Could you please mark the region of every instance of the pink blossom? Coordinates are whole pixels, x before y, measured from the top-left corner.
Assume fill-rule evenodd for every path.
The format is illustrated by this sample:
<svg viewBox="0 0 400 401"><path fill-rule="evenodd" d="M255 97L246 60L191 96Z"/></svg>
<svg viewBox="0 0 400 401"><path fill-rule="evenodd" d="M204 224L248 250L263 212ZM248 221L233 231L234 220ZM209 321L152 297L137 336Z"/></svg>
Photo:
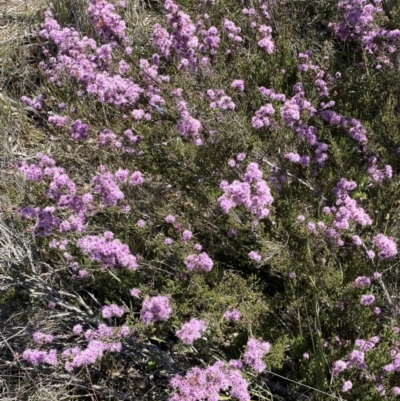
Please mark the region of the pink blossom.
<svg viewBox="0 0 400 401"><path fill-rule="evenodd" d="M232 88L238 90L242 92L244 91L244 81L242 80L234 80L231 85Z"/></svg>
<svg viewBox="0 0 400 401"><path fill-rule="evenodd" d="M182 242L186 243L193 237L193 233L189 230L184 230L182 234Z"/></svg>
<svg viewBox="0 0 400 401"><path fill-rule="evenodd" d="M240 319L241 315L240 311L236 309L231 309L233 310L229 310L224 313L224 318L228 320L238 321Z"/></svg>
<svg viewBox="0 0 400 401"><path fill-rule="evenodd" d="M371 294L361 295L361 299L360 303L365 306L373 304L375 301L375 296Z"/></svg>
<svg viewBox="0 0 400 401"><path fill-rule="evenodd" d="M248 341L246 350L244 354L244 362L255 370L259 373L265 370L266 366L262 359L265 355L269 353L270 347L270 343L261 341L252 338Z"/></svg>
<svg viewBox="0 0 400 401"><path fill-rule="evenodd" d="M261 260L261 256L258 251L250 251L248 255L250 259L255 260L253 261L260 262Z"/></svg>
<svg viewBox="0 0 400 401"><path fill-rule="evenodd" d="M346 392L350 390L353 386L351 381L345 381L343 385L341 390L342 392Z"/></svg>
<svg viewBox="0 0 400 401"><path fill-rule="evenodd" d="M393 259L397 254L397 246L392 237L388 237L382 234L379 234L374 237L372 241L374 245L375 245L379 248L379 252L378 254L379 258L384 259Z"/></svg>
<svg viewBox="0 0 400 401"><path fill-rule="evenodd" d="M140 219L139 221L138 219L137 225L142 228L145 227L146 223L144 220Z"/></svg>
<svg viewBox="0 0 400 401"><path fill-rule="evenodd" d="M166 245L171 245L173 242L174 241L170 238L165 238L164 243Z"/></svg>
<svg viewBox="0 0 400 401"><path fill-rule="evenodd" d="M209 271L211 270L213 266L213 262L211 258L209 257L207 253L203 252L202 253L189 255L185 260L185 264L189 271Z"/></svg>
<svg viewBox="0 0 400 401"><path fill-rule="evenodd" d="M197 319L193 318L188 322L183 324L181 328L176 332L176 336L185 344L190 345L196 340L200 338L205 331L207 326L203 320L199 320Z"/></svg>
<svg viewBox="0 0 400 401"><path fill-rule="evenodd" d="M140 289L136 288L132 288L130 292L130 295L135 298L139 298L141 294L141 293Z"/></svg>
<svg viewBox="0 0 400 401"><path fill-rule="evenodd" d="M337 375L341 372L345 370L347 367L347 363L341 360L339 360L334 363L333 369L332 371L333 375Z"/></svg>
<svg viewBox="0 0 400 401"><path fill-rule="evenodd" d="M171 223L175 222L175 218L176 220L175 216L171 215L167 215L169 216L166 216L165 220L167 223Z"/></svg>
<svg viewBox="0 0 400 401"><path fill-rule="evenodd" d="M172 314L172 309L169 304L170 298L169 296L157 296L144 300L142 305L142 309L140 313L140 317L144 324L149 324L152 322L161 321L165 321L169 319L171 312Z"/></svg>
<svg viewBox="0 0 400 401"><path fill-rule="evenodd" d="M355 283L354 282L355 287L360 287L365 286L367 287L371 285L371 281L369 277L364 276L360 276L356 278Z"/></svg>

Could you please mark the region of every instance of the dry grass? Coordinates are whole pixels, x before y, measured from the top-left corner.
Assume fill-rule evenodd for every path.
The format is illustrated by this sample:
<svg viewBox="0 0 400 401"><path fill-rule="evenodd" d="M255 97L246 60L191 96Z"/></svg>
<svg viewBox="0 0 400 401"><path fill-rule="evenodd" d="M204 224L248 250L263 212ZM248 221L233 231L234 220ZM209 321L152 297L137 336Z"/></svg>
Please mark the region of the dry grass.
<svg viewBox="0 0 400 401"><path fill-rule="evenodd" d="M15 227L7 226L4 222L0 224L0 299L0 390L1 400L37 400L43 397L47 400L71 400L76 398L91 400L125 400L166 399L167 395L166 391L170 375L183 371L171 357L156 346L129 339L124 342L122 351L117 358L109 355L99 369L83 370L68 375L61 366L54 369L32 367L28 367L21 360L19 352L33 345L32 334L36 331L48 332L56 335L52 347L62 350L68 347L82 345L69 335L74 325L80 323L87 328L96 328L99 323L91 308L74 289L63 288L60 271L41 261L35 250L32 240L18 231ZM50 312L47 307L49 300L57 304L56 310ZM157 368L148 372L149 361L157 361Z"/></svg>

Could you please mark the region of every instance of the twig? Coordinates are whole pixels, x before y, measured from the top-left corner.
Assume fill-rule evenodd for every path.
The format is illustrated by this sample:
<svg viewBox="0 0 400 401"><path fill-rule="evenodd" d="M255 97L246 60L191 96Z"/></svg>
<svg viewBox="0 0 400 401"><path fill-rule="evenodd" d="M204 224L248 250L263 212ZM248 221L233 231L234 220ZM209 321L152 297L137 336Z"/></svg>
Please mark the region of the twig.
<svg viewBox="0 0 400 401"><path fill-rule="evenodd" d="M93 388L93 393L96 400L97 401L99 401L96 394L94 390L94 386L92 381L91 378L89 370L87 364L86 367L86 371L89 378L89 380L92 390Z"/></svg>

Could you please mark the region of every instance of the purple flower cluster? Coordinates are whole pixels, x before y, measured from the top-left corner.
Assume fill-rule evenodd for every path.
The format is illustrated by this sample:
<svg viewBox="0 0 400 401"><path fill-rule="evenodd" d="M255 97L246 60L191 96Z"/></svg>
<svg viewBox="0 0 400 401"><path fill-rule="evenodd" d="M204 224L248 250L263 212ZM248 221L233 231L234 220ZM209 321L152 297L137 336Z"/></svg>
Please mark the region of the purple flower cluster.
<svg viewBox="0 0 400 401"><path fill-rule="evenodd" d="M76 196L76 187L74 183L65 172L63 168L55 167L55 161L49 157L39 152L36 156L39 161L38 165L34 164L29 165L25 162L23 162L19 169L25 176L28 180L37 182L39 183L46 178L50 179L45 195L50 199L55 201L59 209L71 208L82 217L89 210L85 207L89 202L84 202L82 197ZM50 214L55 211L55 207L48 207L42 210ZM40 216L40 212L38 208L35 216L33 210L30 217L32 218ZM47 216L42 216L41 220L45 220ZM24 211L25 217L29 217Z"/></svg>
<svg viewBox="0 0 400 401"><path fill-rule="evenodd" d="M83 330L83 329L82 325L78 324L73 327L73 332L75 335L79 335L82 334Z"/></svg>
<svg viewBox="0 0 400 401"><path fill-rule="evenodd" d="M170 214L171 215L167 215L165 219L166 222L169 223L174 223L176 219L176 217Z"/></svg>
<svg viewBox="0 0 400 401"><path fill-rule="evenodd" d="M383 169L379 169L377 166L377 159L375 156L371 156L368 160L368 169L367 171L369 175L374 183L380 183L386 179L391 179L393 174L393 171L391 166L390 165L386 165Z"/></svg>
<svg viewBox="0 0 400 401"><path fill-rule="evenodd" d="M296 153L291 152L286 154L283 156L291 162L297 164L301 164L299 165L305 166L309 165L310 161L310 157L306 155L302 156Z"/></svg>
<svg viewBox="0 0 400 401"><path fill-rule="evenodd" d="M53 342L54 338L54 336L50 334L45 334L41 332L35 332L33 335L33 339L35 343L40 345L45 343L49 343Z"/></svg>
<svg viewBox="0 0 400 401"><path fill-rule="evenodd" d="M258 251L250 251L248 255L248 257L252 260L257 261L255 262L260 262L262 258Z"/></svg>
<svg viewBox="0 0 400 401"><path fill-rule="evenodd" d="M132 186L136 186L141 184L145 181L142 173L138 171L133 172L128 179L129 171L127 170L119 170L114 174L106 170L105 166L99 165L99 174L93 177L92 181L95 185L93 191L102 196L103 202L105 206L116 206L119 200L126 198L124 194L120 188L117 182L127 183Z"/></svg>
<svg viewBox="0 0 400 401"><path fill-rule="evenodd" d="M306 53L300 53L298 58L302 60L302 64L299 65L300 73L304 74L308 71L313 71L315 74L314 85L320 97L329 97L330 87L336 83L336 79L332 75L328 73L322 68L311 61L311 51L307 51ZM321 105L323 109L331 107L336 103L333 101L327 102L329 103L322 102ZM340 73L336 76L340 77Z"/></svg>
<svg viewBox="0 0 400 401"><path fill-rule="evenodd" d="M346 392L350 390L353 386L351 381L345 381L343 385L341 390L342 392Z"/></svg>
<svg viewBox="0 0 400 401"><path fill-rule="evenodd" d="M385 365L383 368L384 373L389 373L400 372L400 353L397 348L396 350L391 351L391 356L394 357L393 361L389 364Z"/></svg>
<svg viewBox="0 0 400 401"><path fill-rule="evenodd" d="M27 180L32 181L39 183L42 182L43 178L43 171L41 167L35 164L30 164L30 165L24 161L23 161L18 169L25 177Z"/></svg>
<svg viewBox="0 0 400 401"><path fill-rule="evenodd" d="M333 375L337 375L343 371L347 368L347 364L346 362L342 360L339 360L334 362L332 371Z"/></svg>
<svg viewBox="0 0 400 401"><path fill-rule="evenodd" d="M113 149L118 149L122 147L122 142L117 139L117 135L109 129L106 129L99 133L98 134L97 139L97 143L99 147L100 148L104 148L102 147L108 146Z"/></svg>
<svg viewBox="0 0 400 401"><path fill-rule="evenodd" d="M393 259L397 254L397 246L393 238L392 237L388 237L382 234L378 234L373 238L372 243L379 248L379 252L378 254L379 258L384 259Z"/></svg>
<svg viewBox="0 0 400 401"><path fill-rule="evenodd" d="M360 301L361 305L367 306L373 304L375 301L375 296L371 294L366 294L361 296L361 300Z"/></svg>
<svg viewBox="0 0 400 401"><path fill-rule="evenodd" d="M112 46L106 44L98 49L94 39L86 37L81 38L78 32L71 28L62 29L49 10L45 12L45 19L40 34L44 39L53 41L58 47L57 55L40 64L50 81L61 87L62 76L66 76L74 79L89 95L93 95L101 102L115 105L119 107L128 106L133 107L144 90L130 80L123 78L119 75L113 75L104 70L108 67L108 63L111 56ZM115 20L115 13L107 16L94 16L98 29L105 33L113 29L116 35L122 35L121 24L113 27L111 19ZM97 6L92 3L93 12L97 14ZM110 25L100 25L101 18L105 19L104 22ZM100 1L95 4L106 4Z"/></svg>
<svg viewBox="0 0 400 401"><path fill-rule="evenodd" d="M79 347L69 348L65 350L62 354L63 359L64 358L68 360L65 363L65 369L69 372L73 371L74 368L91 365L103 357L105 351L115 352L119 352L123 346L120 342L108 343L98 340L90 340L86 348L82 349Z"/></svg>
<svg viewBox="0 0 400 401"><path fill-rule="evenodd" d="M380 63L375 67L380 68L382 64L392 65L387 55L396 51L395 42L400 36L400 29L390 30L392 31L381 28L376 21L376 16L383 13L382 4L382 0L374 0L372 3L366 0L343 0L338 3L338 11L343 14L343 19L338 22L333 22L328 25L337 37L344 41L359 41L360 46L368 53L376 56L376 60Z"/></svg>
<svg viewBox="0 0 400 401"><path fill-rule="evenodd" d="M263 127L267 127L271 125L270 116L274 114L275 113L275 109L273 108L272 104L269 103L261 107L256 113L253 117L252 120L251 124L253 128L258 129L262 128Z"/></svg>
<svg viewBox="0 0 400 401"><path fill-rule="evenodd" d="M231 89L232 88L241 92L243 92L245 88L243 80L234 80L231 85Z"/></svg>
<svg viewBox="0 0 400 401"><path fill-rule="evenodd" d="M41 110L43 107L43 102L46 98L47 97L43 94L41 94L35 99L30 99L30 98L26 96L22 96L21 99L22 102L28 106L31 107L36 110Z"/></svg>
<svg viewBox="0 0 400 401"><path fill-rule="evenodd" d="M163 109L159 106L164 106L166 102L161 95L161 90L154 84L165 82L169 82L170 78L168 75L159 75L158 70L158 66L160 61L158 54L153 54L153 63L151 64L146 59L141 59L139 64L140 68L140 74L146 84L147 83L144 94L148 100L148 104L159 112L163 113ZM142 113L145 120L149 120L150 116ZM142 119L141 115L138 119Z"/></svg>
<svg viewBox="0 0 400 401"><path fill-rule="evenodd" d="M115 304L110 304L112 305L106 305L102 306L101 313L103 318L107 319L113 317L113 316L118 317L122 317L125 312L124 308L123 306L119 306Z"/></svg>
<svg viewBox="0 0 400 401"><path fill-rule="evenodd" d="M244 354L244 362L259 373L263 372L265 370L266 366L262 359L265 355L269 353L270 347L270 343L261 341L252 338L248 341L246 350Z"/></svg>
<svg viewBox="0 0 400 401"><path fill-rule="evenodd" d="M310 126L302 120L303 113L307 112L310 117L314 116L317 111L305 97L301 82L294 84L293 90L296 94L290 99L286 99L286 95L276 93L272 90L264 87L259 87L259 92L264 96L274 101L278 101L284 104L280 108L280 113L283 123L288 127L295 132L300 140L304 141L310 146L315 148L315 163L322 168L328 158L327 152L328 146L326 143L318 141L317 134L317 130L314 126ZM269 118L269 113L275 112L272 104L267 104L260 109L252 119L252 126L256 128L260 128L264 126L268 126L272 123ZM287 156L291 161L305 165L310 164L310 158L306 156L302 156L290 152ZM308 54L301 54L301 56L309 58ZM319 67L312 65L312 66L319 71Z"/></svg>
<svg viewBox="0 0 400 401"><path fill-rule="evenodd" d="M168 56L172 49L181 61L178 69L182 70L189 66L196 71L197 67L197 58L195 50L198 48L199 40L196 35L195 37L196 27L191 20L190 16L179 9L179 7L171 0L166 0L164 3L164 7L167 12L167 20L172 32L170 36L167 32L158 26L156 32L153 31L153 38L155 46L160 50L161 54Z"/></svg>
<svg viewBox="0 0 400 401"><path fill-rule="evenodd" d="M69 120L70 119L66 116L54 115L52 115L48 117L48 121L55 126L55 127L60 128L67 125Z"/></svg>
<svg viewBox="0 0 400 401"><path fill-rule="evenodd" d="M272 204L274 199L271 194L270 189L267 184L262 178L263 174L259 168L258 164L253 162L249 164L245 172L244 183L236 180L230 184L225 181L221 182L220 188L224 191L223 195L218 198L219 205L224 213L228 213L230 209L242 204L247 210L259 219L262 219L268 216L270 211L269 208Z"/></svg>
<svg viewBox="0 0 400 401"><path fill-rule="evenodd" d="M128 73L129 72L131 67L130 66L125 60L120 60L118 64L118 70L120 74L120 75L124 75Z"/></svg>
<svg viewBox="0 0 400 401"><path fill-rule="evenodd" d="M103 341L108 340L113 338L114 330L115 332L114 328L103 323L98 326L97 330L95 330L89 329L85 331L84 336L87 341L97 340L101 340Z"/></svg>
<svg viewBox="0 0 400 401"><path fill-rule="evenodd" d="M355 288L356 287L360 287L364 286L369 287L371 284L371 279L368 277L364 276L361 276L357 277L354 283Z"/></svg>
<svg viewBox="0 0 400 401"><path fill-rule="evenodd" d="M81 120L75 120L71 125L71 135L74 140L82 140L86 138L88 130L88 125L84 123L83 124Z"/></svg>
<svg viewBox="0 0 400 401"><path fill-rule="evenodd" d="M43 363L46 363L52 366L57 366L58 362L56 354L58 352L54 349L53 349L49 351L48 352L36 349L27 349L23 352L22 356L26 361L34 365L35 366L37 366Z"/></svg>
<svg viewBox="0 0 400 401"><path fill-rule="evenodd" d="M135 298L140 298L141 294L141 290L137 288L132 288L130 292L130 295Z"/></svg>
<svg viewBox="0 0 400 401"><path fill-rule="evenodd" d="M193 318L188 322L184 323L180 329L176 331L176 335L183 343L188 345L192 344L195 340L199 339L206 330L207 327L204 321Z"/></svg>
<svg viewBox="0 0 400 401"><path fill-rule="evenodd" d="M128 44L129 40L125 32L126 27L125 23L119 15L115 13L115 6L104 0L92 0L88 8L88 15L90 20L96 31L100 36L103 42L110 42L116 40L122 41Z"/></svg>
<svg viewBox="0 0 400 401"><path fill-rule="evenodd" d="M230 391L230 395L240 401L250 401L250 395L248 391L248 384L237 369L225 365L223 361L217 361L214 365L210 365L203 369L196 367L189 370L184 377L177 375L170 382L171 386L176 392L170 399L170 401L187 401L218 400L220 391Z"/></svg>
<svg viewBox="0 0 400 401"><path fill-rule="evenodd" d="M167 58L168 58L170 54L172 41L168 32L166 29L162 28L160 24L156 23L153 28L152 39L154 45L157 49L159 53Z"/></svg>
<svg viewBox="0 0 400 401"><path fill-rule="evenodd" d="M88 235L77 240L76 245L93 261L100 263L103 268L116 268L121 266L133 270L137 270L137 260L135 256L130 253L129 246L121 243L118 239L112 240L112 233L108 236L108 232L104 232L103 236Z"/></svg>
<svg viewBox="0 0 400 401"><path fill-rule="evenodd" d="M298 101L297 101L300 97L298 93L297 95L291 99L286 101L285 101L284 105L281 107L280 112L282 119L286 125L290 127L295 125L300 119L302 110L300 105Z"/></svg>
<svg viewBox="0 0 400 401"><path fill-rule="evenodd" d="M142 173L140 171L137 171L133 172L129 180L129 184L132 186L134 186L141 185L145 180Z"/></svg>
<svg viewBox="0 0 400 401"><path fill-rule="evenodd" d="M204 28L199 30L199 34L203 36L203 43L199 45L199 50L203 53L207 53L211 55L215 55L217 52L218 47L219 49L220 38L218 35L218 29L214 26L213 26L208 29L204 29ZM200 28L199 25L198 28Z"/></svg>
<svg viewBox="0 0 400 401"><path fill-rule="evenodd" d="M375 337L371 337L369 340L359 339L355 340L355 345L360 351L365 352L369 351L369 350L373 349L380 340L378 336L373 336Z"/></svg>
<svg viewBox="0 0 400 401"><path fill-rule="evenodd" d="M77 367L85 366L93 364L102 357L105 351L116 352L120 352L122 346L120 342L115 342L113 337L126 337L130 332L129 327L123 326L116 332L113 327L108 326L104 324L100 324L96 330L87 330L83 335L88 342L87 348L75 347L65 349L59 356L65 361L65 369L70 372ZM42 363L46 363L55 367L58 363L57 351L54 349L47 352L42 350L34 349L26 349L22 355L25 360L36 366ZM53 335L45 335L42 333L38 332L34 334L34 341L39 344L52 341ZM79 336L83 334L83 330L82 325L75 325L73 328L73 334Z"/></svg>
<svg viewBox="0 0 400 401"><path fill-rule="evenodd" d="M264 50L269 54L271 54L274 52L275 46L274 42L272 40L272 29L270 26L262 25L259 28L259 33L263 36L261 37L263 38L258 41L258 46Z"/></svg>
<svg viewBox="0 0 400 401"><path fill-rule="evenodd" d="M211 270L213 266L213 262L212 260L207 253L203 252L199 253L201 254L193 254L188 256L185 260L185 264L188 270L193 271L209 271Z"/></svg>
<svg viewBox="0 0 400 401"><path fill-rule="evenodd" d="M244 39L238 34L241 32L241 28L236 26L234 22L225 18L223 28L226 34L227 34L227 38L237 43L241 43Z"/></svg>
<svg viewBox="0 0 400 401"><path fill-rule="evenodd" d="M331 207L329 212L326 209L326 212L330 213L334 215L333 228L340 230L347 230L350 226L350 222L356 223L362 226L372 225L372 220L364 210L364 209L358 206L356 201L349 196L349 192L354 190L358 185L353 181L349 181L344 178L342 178L337 184L333 191L336 198L336 205L339 207ZM357 237L355 242L359 242Z"/></svg>
<svg viewBox="0 0 400 401"><path fill-rule="evenodd" d="M286 101L286 95L277 93L271 89L268 89L264 87L259 87L258 90L262 95L275 101L284 102Z"/></svg>
<svg viewBox="0 0 400 401"><path fill-rule="evenodd" d="M146 226L146 221L142 220L144 219L139 219L137 223L138 226L142 228Z"/></svg>
<svg viewBox="0 0 400 401"><path fill-rule="evenodd" d="M182 234L182 235L181 239L183 243L187 244L189 240L193 237L193 235L192 231L188 230L184 230Z"/></svg>
<svg viewBox="0 0 400 401"><path fill-rule="evenodd" d="M357 246L361 246L363 243L362 239L357 235L353 235L355 236L352 236L352 242Z"/></svg>
<svg viewBox="0 0 400 401"><path fill-rule="evenodd" d="M340 360L334 362L332 372L334 376L336 376L345 370L354 367L358 369L363 370L367 368L365 361L365 353L375 348L376 345L379 341L379 337L375 336L368 340L358 339L355 341L355 345L358 349L353 350L347 357L347 362Z"/></svg>
<svg viewBox="0 0 400 401"><path fill-rule="evenodd" d="M338 125L340 124L343 128L348 129L348 135L354 140L358 142L363 144L367 142L366 130L362 125L360 121L352 117L343 117L331 110L324 110L319 113L319 115L323 120L332 125Z"/></svg>
<svg viewBox="0 0 400 401"><path fill-rule="evenodd" d="M143 323L147 325L153 322L160 321L165 321L169 319L171 312L172 314L172 309L169 304L170 300L170 296L156 296L143 301L142 308L140 313L140 317Z"/></svg>
<svg viewBox="0 0 400 401"><path fill-rule="evenodd" d="M225 312L223 316L224 316L224 318L228 320L239 321L240 317L241 317L241 313L240 311L236 309L232 309Z"/></svg>
<svg viewBox="0 0 400 401"><path fill-rule="evenodd" d="M24 207L19 210L19 214L21 221L28 219L36 219L36 224L31 228L32 234L41 237L47 237L51 235L60 225L61 221L59 217L53 216L54 211L55 213L55 207L48 206L41 210L39 207L31 208L33 207Z"/></svg>
<svg viewBox="0 0 400 401"><path fill-rule="evenodd" d="M201 122L190 115L185 101L178 101L178 110L180 114L180 119L178 120L177 127L178 132L180 132L183 137L192 139L196 145L202 145L202 140L200 137L201 126Z"/></svg>
<svg viewBox="0 0 400 401"><path fill-rule="evenodd" d="M365 357L365 353L362 351L358 350L354 350L349 354L348 359L350 360L348 360L346 368L350 368L354 366L358 368L359 369L363 369L367 366L366 365L364 361Z"/></svg>
<svg viewBox="0 0 400 401"><path fill-rule="evenodd" d="M217 108L221 110L234 110L236 106L235 105L235 104L229 96L223 94L219 99L215 101L210 103L210 107L213 109L215 109ZM221 92L223 93L224 91L222 90Z"/></svg>

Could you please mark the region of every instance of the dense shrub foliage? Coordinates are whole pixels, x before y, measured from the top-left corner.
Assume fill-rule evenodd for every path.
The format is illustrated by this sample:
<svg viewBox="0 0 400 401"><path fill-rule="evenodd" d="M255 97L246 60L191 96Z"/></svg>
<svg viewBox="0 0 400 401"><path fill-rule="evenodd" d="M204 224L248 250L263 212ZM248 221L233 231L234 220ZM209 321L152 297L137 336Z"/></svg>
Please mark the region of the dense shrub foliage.
<svg viewBox="0 0 400 401"><path fill-rule="evenodd" d="M306 393L309 399L390 400L400 395L400 358L398 318L398 253L400 118L398 102L400 94L400 6L379 0L303 1L166 0L156 9L158 22L148 28L147 37L137 37L125 17L130 11L130 2L89 1L78 28L57 5L47 11L37 35L42 42L42 61L38 64L47 90L21 99L35 111L36 124L42 133L33 160L22 160L15 170L26 182L25 199L15 198L21 226L30 231L45 261L57 269L62 285L76 290L98 319L98 326L81 324L54 332L37 332L21 354L26 363L70 372L101 367L105 357L118 358L128 337L154 342L187 369L170 377L170 400L177 401L232 399L243 401L272 397L276 377L291 397ZM70 347L52 346L60 335L70 339ZM63 306L52 304L50 314Z"/></svg>

